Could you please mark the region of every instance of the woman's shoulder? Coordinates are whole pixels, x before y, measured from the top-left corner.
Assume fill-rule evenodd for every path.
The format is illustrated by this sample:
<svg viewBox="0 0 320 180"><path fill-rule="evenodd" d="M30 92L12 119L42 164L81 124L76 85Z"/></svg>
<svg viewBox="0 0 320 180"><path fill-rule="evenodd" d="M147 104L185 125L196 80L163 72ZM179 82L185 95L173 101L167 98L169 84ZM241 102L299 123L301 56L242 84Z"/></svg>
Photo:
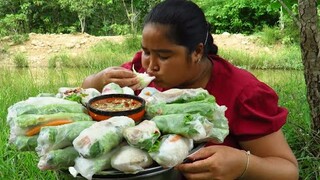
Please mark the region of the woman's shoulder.
<svg viewBox="0 0 320 180"><path fill-rule="evenodd" d="M121 67L123 67L130 70L133 70L134 67L135 71L140 72L144 72L144 68L143 70L141 60L142 53L143 52L140 51L136 52L136 53L131 61L126 62L121 65Z"/></svg>

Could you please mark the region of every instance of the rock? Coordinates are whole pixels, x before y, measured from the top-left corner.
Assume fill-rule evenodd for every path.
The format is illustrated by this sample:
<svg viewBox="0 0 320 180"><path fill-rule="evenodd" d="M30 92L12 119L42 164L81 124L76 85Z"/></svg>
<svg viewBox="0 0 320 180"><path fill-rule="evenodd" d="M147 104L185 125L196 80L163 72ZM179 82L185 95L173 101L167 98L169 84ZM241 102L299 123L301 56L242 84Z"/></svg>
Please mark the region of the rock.
<svg viewBox="0 0 320 180"><path fill-rule="evenodd" d="M75 44L73 43L67 43L65 46L69 49L71 49L75 47Z"/></svg>

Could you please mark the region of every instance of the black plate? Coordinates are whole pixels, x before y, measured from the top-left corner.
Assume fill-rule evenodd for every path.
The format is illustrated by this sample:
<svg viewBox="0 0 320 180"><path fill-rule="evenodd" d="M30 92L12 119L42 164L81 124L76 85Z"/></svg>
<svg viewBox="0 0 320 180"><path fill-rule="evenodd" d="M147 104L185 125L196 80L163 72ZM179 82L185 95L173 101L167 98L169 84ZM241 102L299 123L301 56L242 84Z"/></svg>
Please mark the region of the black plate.
<svg viewBox="0 0 320 180"><path fill-rule="evenodd" d="M95 178L123 178L138 177L142 177L153 176L158 174L163 173L172 169L173 168L164 168L161 166L155 163L150 167L138 172L135 174L128 174L121 171L115 170L114 169L110 170L105 170L97 173L92 177ZM189 154L191 154L197 151L201 148L204 147L205 143L199 143L201 144L196 144L196 147L191 150ZM188 161L186 158L183 163L187 163Z"/></svg>
<svg viewBox="0 0 320 180"><path fill-rule="evenodd" d="M135 174L127 174L121 171L115 170L105 170L97 173L92 177L95 178L126 178L143 176L144 177L147 175L154 175L162 173L167 171L173 168L166 168L166 169L158 165L153 167L147 168Z"/></svg>

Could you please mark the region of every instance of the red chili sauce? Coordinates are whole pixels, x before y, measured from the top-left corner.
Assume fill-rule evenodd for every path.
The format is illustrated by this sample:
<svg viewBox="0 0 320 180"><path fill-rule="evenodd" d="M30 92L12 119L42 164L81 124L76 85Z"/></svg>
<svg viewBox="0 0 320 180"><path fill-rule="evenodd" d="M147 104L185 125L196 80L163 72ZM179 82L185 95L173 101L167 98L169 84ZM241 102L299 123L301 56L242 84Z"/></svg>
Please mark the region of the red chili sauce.
<svg viewBox="0 0 320 180"><path fill-rule="evenodd" d="M104 111L114 111L112 112L119 111L125 111L135 109L141 106L142 105L141 102L138 101L133 99L123 98L107 98L109 99L98 100L100 101L93 102L91 106L96 109Z"/></svg>

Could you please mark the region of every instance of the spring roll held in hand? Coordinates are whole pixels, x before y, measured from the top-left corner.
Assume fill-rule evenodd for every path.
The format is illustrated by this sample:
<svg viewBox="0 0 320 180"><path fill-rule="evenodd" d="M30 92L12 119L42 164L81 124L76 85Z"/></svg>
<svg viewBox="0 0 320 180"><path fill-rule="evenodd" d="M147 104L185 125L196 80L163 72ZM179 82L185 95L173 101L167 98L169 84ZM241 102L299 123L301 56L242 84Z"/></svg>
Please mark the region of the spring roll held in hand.
<svg viewBox="0 0 320 180"><path fill-rule="evenodd" d="M79 121L81 122L76 122L59 126L53 126L43 127L40 132L37 140L38 146L37 144L36 150L39 156L40 156L52 150L63 148L69 146L71 146L73 141L81 132L83 130L89 127L96 122L94 121Z"/></svg>
<svg viewBox="0 0 320 180"><path fill-rule="evenodd" d="M127 127L132 127L136 124L131 118L124 116L116 116L104 121L100 121L95 123L90 127L83 130L78 137L73 140L73 145L78 152L84 157L89 158L93 158L105 153L109 152L112 148L116 147L123 139L123 129Z"/></svg>
<svg viewBox="0 0 320 180"><path fill-rule="evenodd" d="M186 138L179 135L172 134L168 134L161 137L161 140L152 147L149 151L149 153L153 160L154 160L160 165L165 168L168 168L173 167L183 162L184 159L188 156L189 152L193 147L193 140L191 139Z"/></svg>
<svg viewBox="0 0 320 180"><path fill-rule="evenodd" d="M125 86L129 87L134 90L136 90L140 87L140 83L139 79L136 74L135 74L131 71L122 67L109 67L96 74L90 76L85 79L82 85L83 88L94 88L100 91L101 92L104 86L110 83L115 83L119 85L121 87L125 87Z"/></svg>
<svg viewBox="0 0 320 180"><path fill-rule="evenodd" d="M137 147L141 149L148 150L151 148L151 147L156 141L160 136L160 131L157 127L155 122L147 120L145 120L133 127L129 127L125 129L124 130L123 135L124 137L131 146Z"/></svg>

